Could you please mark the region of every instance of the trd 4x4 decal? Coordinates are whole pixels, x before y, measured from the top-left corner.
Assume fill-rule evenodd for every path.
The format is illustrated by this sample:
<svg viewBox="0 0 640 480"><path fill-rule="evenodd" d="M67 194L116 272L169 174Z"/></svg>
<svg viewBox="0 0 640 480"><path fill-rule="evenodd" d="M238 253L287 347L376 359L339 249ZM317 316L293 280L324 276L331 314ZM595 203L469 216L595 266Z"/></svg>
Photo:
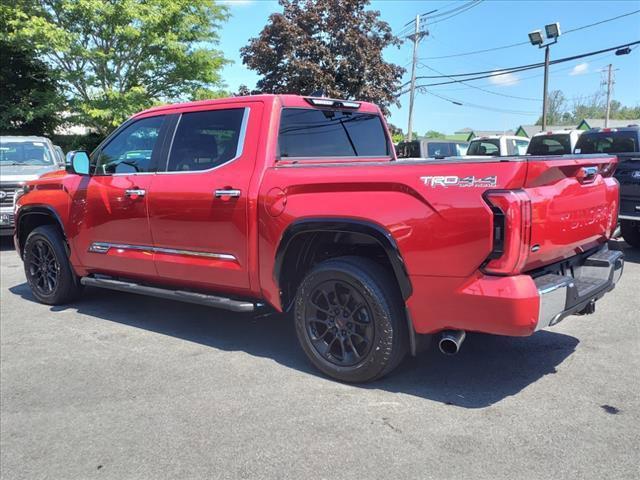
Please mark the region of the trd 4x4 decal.
<svg viewBox="0 0 640 480"><path fill-rule="evenodd" d="M422 176L420 178L426 186L435 187L451 187L449 186L458 187L495 187L497 183L497 176L478 177L472 176L461 177L455 176Z"/></svg>

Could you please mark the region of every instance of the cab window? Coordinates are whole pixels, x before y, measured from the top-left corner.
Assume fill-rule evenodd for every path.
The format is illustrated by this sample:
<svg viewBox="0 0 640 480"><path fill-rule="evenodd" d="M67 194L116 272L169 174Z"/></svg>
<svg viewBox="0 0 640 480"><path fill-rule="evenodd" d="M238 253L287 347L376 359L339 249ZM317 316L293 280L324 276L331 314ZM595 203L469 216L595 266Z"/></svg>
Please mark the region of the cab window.
<svg viewBox="0 0 640 480"><path fill-rule="evenodd" d="M129 174L142 173L156 171L152 161L152 155L157 146L157 142L165 116L157 116L138 120L126 127L120 132L100 151L93 168L95 175Z"/></svg>

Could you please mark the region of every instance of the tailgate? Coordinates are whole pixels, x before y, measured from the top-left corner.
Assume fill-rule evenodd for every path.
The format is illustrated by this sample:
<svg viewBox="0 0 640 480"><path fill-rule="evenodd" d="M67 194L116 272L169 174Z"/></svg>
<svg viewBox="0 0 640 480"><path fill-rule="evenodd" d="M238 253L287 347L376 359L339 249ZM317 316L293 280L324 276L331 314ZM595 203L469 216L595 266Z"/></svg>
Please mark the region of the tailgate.
<svg viewBox="0 0 640 480"><path fill-rule="evenodd" d="M615 173L615 177L618 181L620 185L620 218L633 218L635 219L640 218L640 153L622 154L618 155L619 162Z"/></svg>
<svg viewBox="0 0 640 480"><path fill-rule="evenodd" d="M542 158L529 158L524 188L531 202L531 226L530 251L523 270L529 270L568 258L605 242L612 234L617 222L618 198L618 183L612 176L617 160L613 156L584 155L558 157L554 159Z"/></svg>

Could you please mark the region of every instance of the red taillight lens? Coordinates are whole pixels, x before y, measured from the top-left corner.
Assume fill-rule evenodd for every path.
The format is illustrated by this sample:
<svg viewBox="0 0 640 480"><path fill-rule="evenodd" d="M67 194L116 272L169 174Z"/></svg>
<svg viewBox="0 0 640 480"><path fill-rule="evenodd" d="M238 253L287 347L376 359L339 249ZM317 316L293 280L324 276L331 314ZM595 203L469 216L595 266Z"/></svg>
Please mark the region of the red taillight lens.
<svg viewBox="0 0 640 480"><path fill-rule="evenodd" d="M508 191L488 191L483 195L494 215L493 222L493 249L483 267L483 271L490 274L509 275L520 273L526 262L530 250L531 228L531 201L525 192L521 190L512 190Z"/></svg>

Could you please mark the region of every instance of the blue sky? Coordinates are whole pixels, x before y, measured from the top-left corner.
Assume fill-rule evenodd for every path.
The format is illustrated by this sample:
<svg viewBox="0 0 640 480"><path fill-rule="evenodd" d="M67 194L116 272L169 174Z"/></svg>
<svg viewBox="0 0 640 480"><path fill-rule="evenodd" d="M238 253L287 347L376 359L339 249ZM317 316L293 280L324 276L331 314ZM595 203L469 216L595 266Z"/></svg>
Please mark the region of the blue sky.
<svg viewBox="0 0 640 480"><path fill-rule="evenodd" d="M445 59L428 58L479 50L526 41L528 32L543 28L546 23L559 22L564 31L640 9L640 0L609 1L525 1L485 0L479 5L459 15L431 26L429 36L420 43L419 56L423 59L416 75L436 75L424 65L446 74L491 70L544 61L544 52L528 44L486 53ZM431 92L469 105L458 106L429 94L417 95L413 129L422 134L431 129L449 133L467 127L483 130L508 130L522 124L534 123L540 114L543 78L540 69L469 83L491 91L527 99L517 99L490 94L459 84L432 87ZM612 62L616 71L613 98L627 105L640 105L640 48L636 48L630 55L619 56L609 53L552 66L550 70L549 90L561 89L568 99L591 96L599 90L603 78L602 69ZM242 83L252 88L259 77L242 65L238 50L260 32L271 13L282 11L276 0L239 0L223 2L230 5L231 19L222 28L220 49L235 63L225 68L223 75L229 89L234 90ZM552 48L551 59L566 57L640 40L640 13L562 36ZM397 33L418 14L437 9L445 11L465 2L405 0L372 0L370 8L381 12L381 16ZM383 53L386 60L404 66L410 67L413 46L407 41L399 48L388 49ZM406 94L401 100L401 107L392 109L390 121L406 130L409 98ZM481 108L486 107L520 113L508 113ZM408 67L404 80L409 80L410 72Z"/></svg>

